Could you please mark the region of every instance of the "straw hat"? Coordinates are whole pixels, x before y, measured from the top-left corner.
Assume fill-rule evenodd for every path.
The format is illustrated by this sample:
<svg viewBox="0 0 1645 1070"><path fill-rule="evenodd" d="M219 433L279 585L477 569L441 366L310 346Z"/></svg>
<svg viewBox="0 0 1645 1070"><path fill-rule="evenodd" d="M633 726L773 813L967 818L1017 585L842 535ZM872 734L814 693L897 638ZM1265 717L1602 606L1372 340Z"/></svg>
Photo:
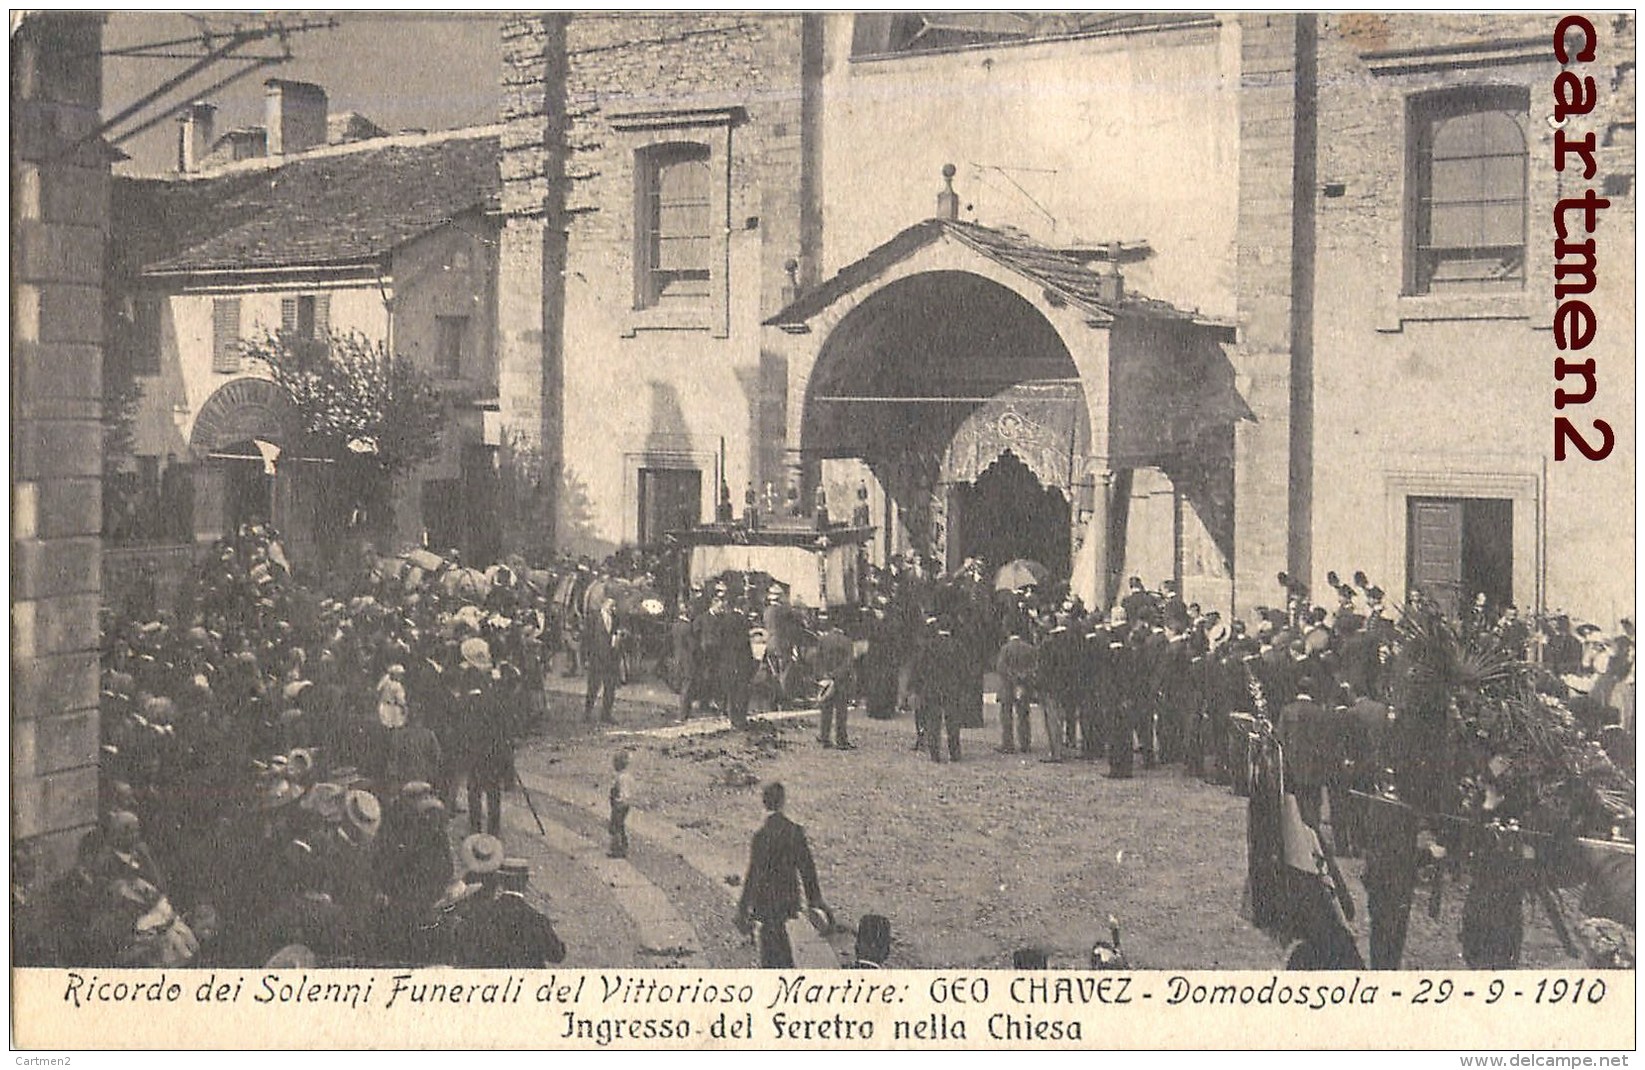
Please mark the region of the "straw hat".
<svg viewBox="0 0 1645 1070"><path fill-rule="evenodd" d="M312 968L317 965L317 959L313 951L304 945L294 944L283 947L266 961L265 969L303 969Z"/></svg>
<svg viewBox="0 0 1645 1070"><path fill-rule="evenodd" d="M344 815L346 791L341 785L329 782L322 782L312 786L302 799L300 805L302 809L313 811L325 820L333 822L342 820Z"/></svg>
<svg viewBox="0 0 1645 1070"><path fill-rule="evenodd" d="M315 758L313 753L308 747L296 747L286 755L286 769L289 775L298 778L304 777L313 771L315 767Z"/></svg>
<svg viewBox="0 0 1645 1070"><path fill-rule="evenodd" d="M477 637L464 640L461 644L459 649L463 664L470 667L488 671L492 668L491 655L490 649L485 640Z"/></svg>
<svg viewBox="0 0 1645 1070"><path fill-rule="evenodd" d="M347 792L344 801L344 817L357 830L369 837L375 835L381 825L382 813L380 803L374 795L364 790L356 789Z"/></svg>
<svg viewBox="0 0 1645 1070"><path fill-rule="evenodd" d="M469 873L480 874L497 872L502 866L504 861L504 846L498 838L484 833L476 833L468 836L461 843L459 852L464 869Z"/></svg>

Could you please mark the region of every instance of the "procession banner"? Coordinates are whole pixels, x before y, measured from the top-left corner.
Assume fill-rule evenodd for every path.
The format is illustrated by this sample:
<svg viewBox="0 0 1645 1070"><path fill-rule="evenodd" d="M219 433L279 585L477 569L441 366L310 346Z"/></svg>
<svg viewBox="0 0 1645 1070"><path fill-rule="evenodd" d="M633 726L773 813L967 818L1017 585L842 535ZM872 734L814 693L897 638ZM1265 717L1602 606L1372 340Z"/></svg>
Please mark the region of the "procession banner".
<svg viewBox="0 0 1645 1070"><path fill-rule="evenodd" d="M13 972L14 1045L27 1050L253 1048L502 1048L690 1050L739 1049L1265 1049L1626 1050L1634 1048L1636 980L1632 971L1396 972L1182 972L823 970L762 971L622 970L29 970Z"/></svg>

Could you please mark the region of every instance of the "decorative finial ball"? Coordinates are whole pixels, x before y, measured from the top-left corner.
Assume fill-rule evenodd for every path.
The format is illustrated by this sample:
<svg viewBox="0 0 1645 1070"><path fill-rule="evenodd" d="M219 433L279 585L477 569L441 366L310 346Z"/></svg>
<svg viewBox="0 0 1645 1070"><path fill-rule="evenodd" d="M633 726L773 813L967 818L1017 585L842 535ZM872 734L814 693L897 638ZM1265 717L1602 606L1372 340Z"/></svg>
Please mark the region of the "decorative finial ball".
<svg viewBox="0 0 1645 1070"><path fill-rule="evenodd" d="M945 179L950 179L954 178L957 172L956 166L950 162L943 165L941 173Z"/></svg>

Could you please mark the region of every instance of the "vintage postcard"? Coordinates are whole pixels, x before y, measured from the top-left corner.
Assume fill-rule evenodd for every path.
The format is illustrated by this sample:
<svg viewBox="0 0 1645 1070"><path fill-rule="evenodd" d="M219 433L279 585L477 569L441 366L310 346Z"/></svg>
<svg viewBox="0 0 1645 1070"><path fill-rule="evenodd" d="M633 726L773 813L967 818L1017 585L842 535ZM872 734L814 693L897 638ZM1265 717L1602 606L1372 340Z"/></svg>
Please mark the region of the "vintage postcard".
<svg viewBox="0 0 1645 1070"><path fill-rule="evenodd" d="M1635 15L1628 12L698 12L13 12L11 19L11 919L13 1044L31 1050L219 1047L1423 1049L1592 1053L1584 1066L1623 1065L1635 1043Z"/></svg>

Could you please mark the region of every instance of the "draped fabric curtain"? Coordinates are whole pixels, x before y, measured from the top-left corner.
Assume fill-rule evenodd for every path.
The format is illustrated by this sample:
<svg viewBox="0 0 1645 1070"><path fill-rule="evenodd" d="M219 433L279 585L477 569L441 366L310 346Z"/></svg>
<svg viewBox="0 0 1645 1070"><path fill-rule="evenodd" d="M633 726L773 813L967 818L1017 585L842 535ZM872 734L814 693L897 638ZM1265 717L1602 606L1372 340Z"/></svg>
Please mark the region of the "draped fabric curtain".
<svg viewBox="0 0 1645 1070"><path fill-rule="evenodd" d="M1072 500L1072 488L1082 475L1073 463L1085 430L1081 416L1083 400L1076 384L1023 384L981 406L967 417L953 437L943 462L942 483L971 483L1008 450L1026 465L1045 488L1057 488Z"/></svg>

